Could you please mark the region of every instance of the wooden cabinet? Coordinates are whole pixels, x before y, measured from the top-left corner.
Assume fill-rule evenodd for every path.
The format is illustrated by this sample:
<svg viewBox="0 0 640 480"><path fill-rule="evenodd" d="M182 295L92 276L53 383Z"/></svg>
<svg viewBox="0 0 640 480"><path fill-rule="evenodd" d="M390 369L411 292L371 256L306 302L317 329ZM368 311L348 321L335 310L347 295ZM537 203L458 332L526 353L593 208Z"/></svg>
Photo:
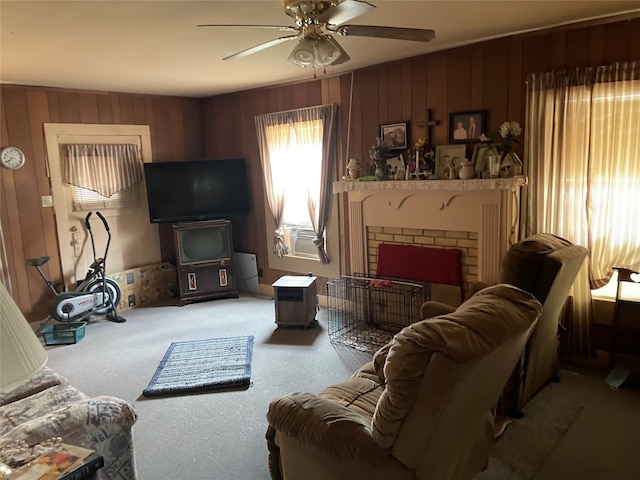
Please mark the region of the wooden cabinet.
<svg viewBox="0 0 640 480"><path fill-rule="evenodd" d="M276 324L279 326L301 326L308 327L315 319L318 306L316 280L316 276L283 276L272 285L274 289L276 316Z"/></svg>
<svg viewBox="0 0 640 480"><path fill-rule="evenodd" d="M227 220L217 220L200 222L182 223L173 225L174 243L176 250L176 263L180 300L180 305L195 301L226 297L238 298L238 291L233 272L233 246L231 222Z"/></svg>

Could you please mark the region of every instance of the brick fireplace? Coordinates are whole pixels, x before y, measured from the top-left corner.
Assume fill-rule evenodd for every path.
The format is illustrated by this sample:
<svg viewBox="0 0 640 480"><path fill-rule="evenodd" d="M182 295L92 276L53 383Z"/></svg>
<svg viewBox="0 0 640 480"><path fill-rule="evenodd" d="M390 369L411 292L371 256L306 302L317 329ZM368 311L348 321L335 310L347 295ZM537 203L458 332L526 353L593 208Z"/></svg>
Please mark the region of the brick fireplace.
<svg viewBox="0 0 640 480"><path fill-rule="evenodd" d="M500 262L510 245L518 241L520 217L520 189L526 182L526 176L509 178L460 180L412 181L391 181L369 182L345 181L335 182L333 186L334 194L345 193L348 198L350 272L375 274L376 270L378 245L382 243L392 243L444 248L456 248L462 250L463 291L476 281L495 283L499 280Z"/></svg>

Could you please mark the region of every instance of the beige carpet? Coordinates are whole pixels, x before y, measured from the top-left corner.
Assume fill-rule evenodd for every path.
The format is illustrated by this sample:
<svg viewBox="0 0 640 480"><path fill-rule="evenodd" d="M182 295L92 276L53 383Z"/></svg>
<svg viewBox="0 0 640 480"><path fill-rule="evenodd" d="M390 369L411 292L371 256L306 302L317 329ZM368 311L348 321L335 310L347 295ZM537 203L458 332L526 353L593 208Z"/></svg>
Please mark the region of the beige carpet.
<svg viewBox="0 0 640 480"><path fill-rule="evenodd" d="M476 476L476 480L530 480L555 450L565 434L576 420L583 409L583 405L578 405L569 399L565 399L557 391L560 385L552 383L548 385L525 406L525 418L512 421L497 442L492 451L487 469Z"/></svg>

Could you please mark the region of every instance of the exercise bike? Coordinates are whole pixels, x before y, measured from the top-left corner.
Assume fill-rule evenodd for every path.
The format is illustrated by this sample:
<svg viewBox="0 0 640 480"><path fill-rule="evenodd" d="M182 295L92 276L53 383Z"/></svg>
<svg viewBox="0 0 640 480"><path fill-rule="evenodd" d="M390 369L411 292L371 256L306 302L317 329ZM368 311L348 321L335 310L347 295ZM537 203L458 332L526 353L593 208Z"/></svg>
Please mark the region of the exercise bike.
<svg viewBox="0 0 640 480"><path fill-rule="evenodd" d="M86 319L92 315L104 315L107 320L118 323L124 323L126 319L118 315L116 308L121 298L121 291L119 285L111 279L105 277L105 263L111 240L111 234L107 221L99 211L95 214L101 219L108 236L103 258L97 258L93 233L89 221L93 212L89 212L85 218L86 228L90 235L94 261L90 266L85 278L78 285L73 292L58 292L53 283L49 280L40 268L50 260L49 256L27 259L26 265L35 267L46 284L56 297L50 312L52 318L60 322L78 322Z"/></svg>

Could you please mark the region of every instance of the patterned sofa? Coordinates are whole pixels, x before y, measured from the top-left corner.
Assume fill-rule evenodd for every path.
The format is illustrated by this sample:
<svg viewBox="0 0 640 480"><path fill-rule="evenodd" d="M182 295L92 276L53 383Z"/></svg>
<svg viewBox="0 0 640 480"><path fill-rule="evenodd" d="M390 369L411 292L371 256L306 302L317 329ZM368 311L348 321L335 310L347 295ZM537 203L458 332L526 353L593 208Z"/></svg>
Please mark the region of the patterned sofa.
<svg viewBox="0 0 640 480"><path fill-rule="evenodd" d="M108 396L102 396L91 398L68 384L67 380L47 367L43 367L36 375L7 393L0 394L0 451L5 462L8 456L25 456L25 446L30 447L57 437L61 438L63 442L97 450L104 457L105 465L99 472L99 478L106 480L136 480L136 472L132 436L132 427L138 418L135 409L126 401Z"/></svg>

